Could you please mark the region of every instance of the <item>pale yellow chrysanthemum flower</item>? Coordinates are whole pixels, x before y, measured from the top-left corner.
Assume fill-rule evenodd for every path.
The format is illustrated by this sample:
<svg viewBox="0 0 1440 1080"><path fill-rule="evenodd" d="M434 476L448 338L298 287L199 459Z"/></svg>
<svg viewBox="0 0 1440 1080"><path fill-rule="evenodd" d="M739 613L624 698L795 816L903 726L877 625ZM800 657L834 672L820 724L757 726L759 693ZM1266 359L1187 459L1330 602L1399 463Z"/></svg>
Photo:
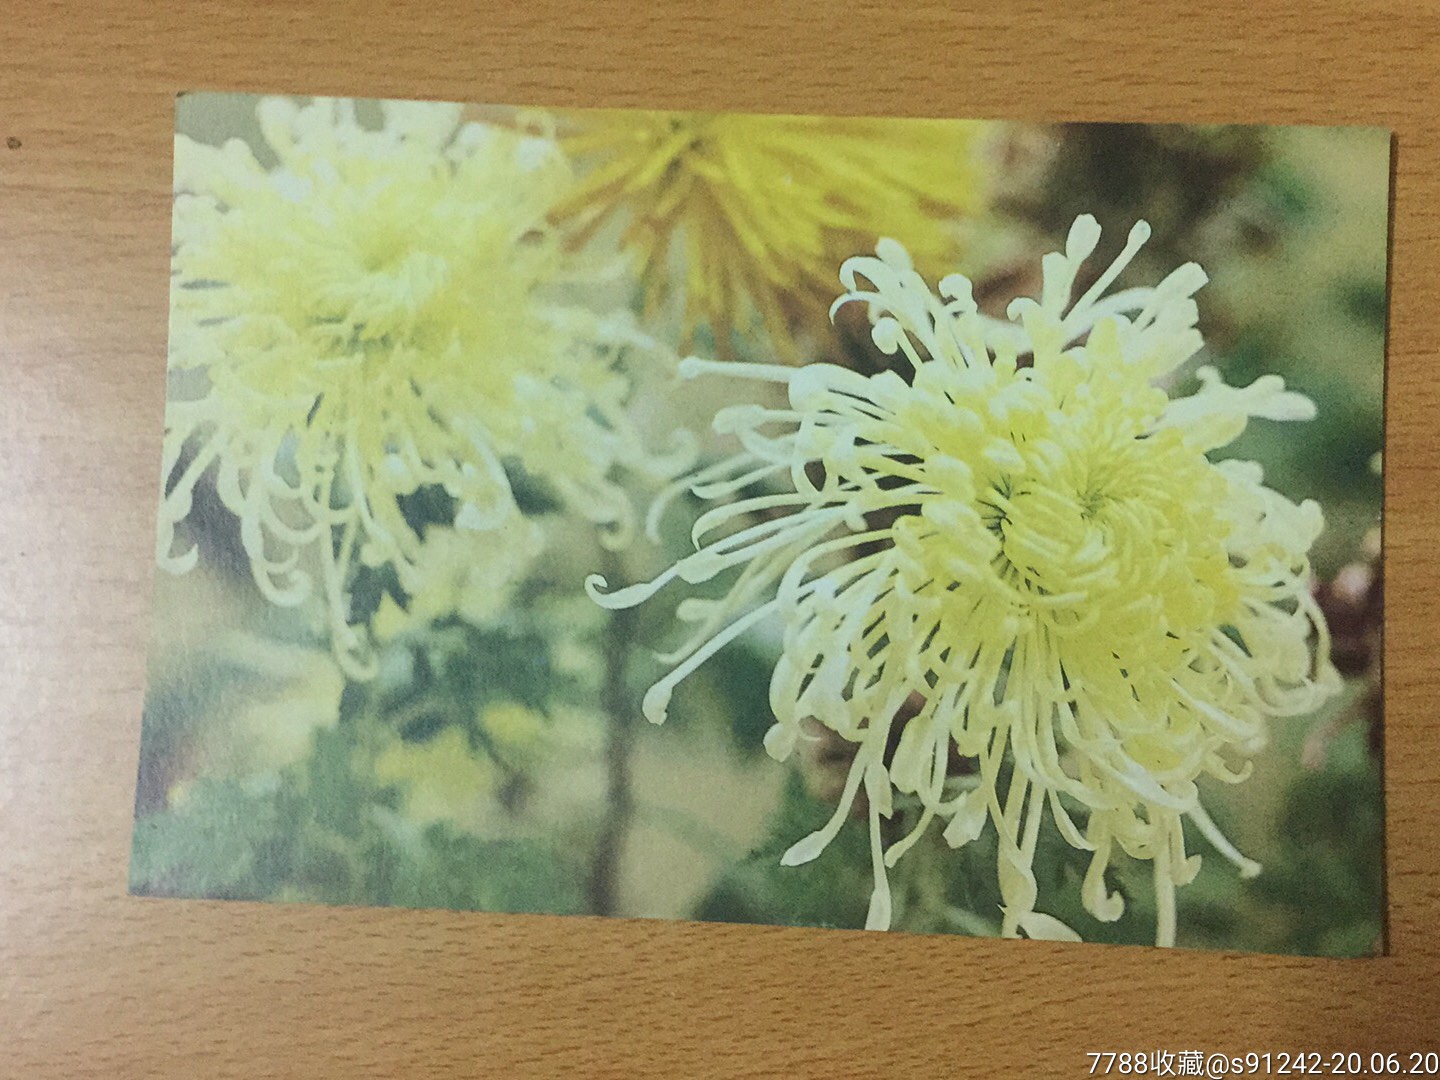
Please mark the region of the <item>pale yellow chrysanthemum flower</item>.
<svg viewBox="0 0 1440 1080"><path fill-rule="evenodd" d="M1201 348L1194 295L1207 276L1189 263L1154 287L1105 293L1150 233L1137 224L1123 253L1073 305L1075 276L1100 239L1094 218L1077 219L1063 251L1045 256L1043 296L1012 302L1006 323L978 315L968 279L951 275L933 293L895 242L843 264L841 301L868 304L877 346L908 361L910 377L889 372L868 377L826 363L791 369L685 360L684 369L786 385L789 408L735 407L718 414L715 427L738 434L744 450L691 478L693 493L712 500L780 481L787 489L712 508L693 527L698 550L651 582L603 595L604 579L590 578L590 594L607 608L636 605L676 578L698 584L734 567L740 574L721 600L686 599L676 614L696 627L643 703L650 720L663 721L672 688L719 648L770 616L784 621L784 646L769 691L775 717L766 748L785 759L811 717L858 745L844 792L831 822L787 851L787 865L813 860L837 833L862 785L867 797L876 881L867 925L887 928L892 914L886 871L937 816L956 847L996 828L1005 934L1074 937L1055 917L1038 911L1032 860L1045 813L1073 847L1094 852L1082 889L1085 907L1100 920L1118 919L1124 904L1104 880L1114 849L1153 863L1161 944L1175 940L1174 888L1195 876L1199 857L1186 857L1181 820L1186 817L1246 874L1257 871L1215 828L1198 800L1197 779L1243 780L1271 717L1309 713L1337 689L1324 622L1309 592L1308 550L1324 523L1315 502L1294 503L1264 485L1259 465L1207 456L1236 438L1251 419L1306 420L1314 407L1272 375L1237 389L1202 367L1198 392L1173 399L1155 385ZM921 808L914 830L884 849L880 825L898 791ZM917 691L925 703L886 750L899 709ZM951 742L979 779L947 776ZM1068 807L1084 809L1083 830Z"/></svg>
<svg viewBox="0 0 1440 1080"><path fill-rule="evenodd" d="M220 500L236 515L255 580L268 599L297 606L318 589L323 595L337 654L353 676L373 670L372 644L364 627L352 625L347 588L356 565L394 565L402 581L413 574L422 538L406 523L401 500L426 485L440 485L457 501L456 528L487 531L513 521L517 509L505 466L515 461L591 519L619 535L629 527L629 501L609 477L613 466L648 464L622 406L629 384L612 366L619 349L644 343L624 313L598 314L574 300L575 268L548 223L548 212L572 181L569 168L553 139L462 121L460 106L385 101L381 128L362 126L352 102L322 98L302 107L284 99L265 99L257 113L273 167L265 167L239 139L217 149L177 136L170 369L158 554L162 566L182 572L197 560L195 548L176 552L175 528L190 513L196 483L212 470Z"/></svg>
<svg viewBox="0 0 1440 1080"><path fill-rule="evenodd" d="M833 295L834 269L842 258L886 235L901 238L921 267L951 265L957 242L954 218L974 213L985 200L980 144L985 124L944 120L833 118L808 116L594 110L572 116L579 130L565 142L578 161L593 164L556 212L586 235L618 213L626 219L622 243L637 255L649 311L665 301L675 281L683 281L684 337L688 343L699 323L711 326L718 350L728 351L730 334L759 315L776 347L792 359L790 326L796 318L811 319Z"/></svg>

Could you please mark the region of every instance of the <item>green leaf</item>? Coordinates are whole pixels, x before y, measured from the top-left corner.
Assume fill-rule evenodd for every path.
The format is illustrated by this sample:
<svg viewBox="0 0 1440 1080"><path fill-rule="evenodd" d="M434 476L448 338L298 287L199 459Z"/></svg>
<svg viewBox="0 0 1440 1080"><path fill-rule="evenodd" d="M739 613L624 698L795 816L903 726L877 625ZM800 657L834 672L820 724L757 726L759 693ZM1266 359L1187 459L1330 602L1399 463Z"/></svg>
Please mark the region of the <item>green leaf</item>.
<svg viewBox="0 0 1440 1080"><path fill-rule="evenodd" d="M256 847L277 824L273 793L253 790L234 781L198 780L178 806L136 819L130 866L130 889L135 894L160 896L237 897L252 895Z"/></svg>

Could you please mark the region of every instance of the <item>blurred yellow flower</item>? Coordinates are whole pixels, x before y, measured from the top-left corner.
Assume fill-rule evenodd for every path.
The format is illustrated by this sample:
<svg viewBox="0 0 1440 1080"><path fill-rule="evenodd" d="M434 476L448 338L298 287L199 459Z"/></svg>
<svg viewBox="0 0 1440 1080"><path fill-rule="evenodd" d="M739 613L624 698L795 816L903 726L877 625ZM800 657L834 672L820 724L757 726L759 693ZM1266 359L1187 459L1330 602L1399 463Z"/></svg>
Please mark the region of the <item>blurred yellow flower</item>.
<svg viewBox="0 0 1440 1080"><path fill-rule="evenodd" d="M501 702L486 706L479 715L480 726L495 745L498 752L507 763L516 766L532 763L543 754L544 745L549 733L548 723L543 715L536 710L515 702Z"/></svg>
<svg viewBox="0 0 1440 1080"><path fill-rule="evenodd" d="M695 495L716 500L773 480L786 488L710 509L693 527L697 550L651 582L606 594L597 575L586 586L606 608L635 606L677 577L694 584L742 568L721 600L686 599L676 613L695 630L666 660L678 665L645 695L645 715L662 722L673 686L724 645L772 614L784 620L784 647L769 690L776 721L765 742L774 757L788 757L811 717L858 746L832 821L788 850L787 865L816 858L840 829L862 784L868 799L875 881L868 926L888 927L892 913L886 871L938 816L949 844L963 845L994 823L1006 935L1074 936L1058 919L1038 911L1032 861L1045 811L1070 845L1094 853L1081 891L1086 908L1102 921L1120 917L1124 901L1104 881L1114 848L1153 863L1161 945L1175 940L1174 890L1198 871L1198 857L1186 857L1181 820L1186 817L1246 874L1257 871L1210 822L1197 796L1198 777L1240 782L1266 736L1266 718L1311 712L1337 689L1325 624L1310 593L1309 548L1324 524L1315 502L1293 503L1264 485L1258 464L1206 456L1234 440L1252 419L1309 420L1314 406L1270 374L1237 389L1202 367L1198 392L1172 399L1156 385L1201 348L1194 295L1207 276L1189 263L1154 286L1105 294L1150 233L1140 222L1121 255L1073 305L1077 271L1099 242L1099 225L1088 215L1075 221L1063 251L1045 256L1042 297L1013 301L1005 322L978 314L967 278L952 275L934 293L893 240L843 265L844 302L867 304L877 347L908 362L909 378L890 372L868 377L825 363L798 368L685 360L686 374L714 373L786 385L789 407L735 406L716 415L716 430L739 434L745 450L690 479ZM914 830L885 849L880 826L898 791L921 808ZM974 778L949 776L951 745L973 764ZM896 718L913 693L924 703L906 722ZM1066 803L1085 809L1083 832Z"/></svg>
<svg viewBox="0 0 1440 1080"><path fill-rule="evenodd" d="M473 832L486 832L486 822L494 823L497 799L503 799L506 786L516 778L548 763L557 744L550 721L536 710L514 702L499 702L482 707L478 714L479 727L489 742L484 749L473 748L470 737L461 726L448 726L424 741L410 742L395 739L376 756L373 767L378 782L401 788L406 816L422 826L442 820Z"/></svg>
<svg viewBox="0 0 1440 1080"><path fill-rule="evenodd" d="M627 346L649 347L624 313L597 314L574 300L578 268L561 249L546 216L572 177L553 140L461 121L459 105L385 102L379 129L360 124L353 102L322 99L301 107L285 99L265 99L257 110L272 168L236 139L217 149L177 136L169 397L158 552L163 567L182 572L198 558L194 547L176 553L175 527L190 514L196 482L213 469L219 498L235 514L257 586L276 604L299 605L320 585L338 658L353 676L373 671L373 652L364 627L352 625L347 588L356 565L394 566L403 580L418 558L422 539L406 521L401 501L426 485L440 486L457 501L456 527L484 532L513 520L516 509L505 464L515 461L616 537L629 527L629 501L609 477L613 465L651 465L621 407L629 386L612 364Z"/></svg>
<svg viewBox="0 0 1440 1080"><path fill-rule="evenodd" d="M578 161L592 164L556 212L586 236L619 213L626 219L622 243L637 255L650 312L666 300L676 279L684 281L684 338L688 345L698 324L709 324L722 355L729 351L731 333L760 316L776 348L793 360L789 329L796 320L811 320L833 293L833 270L844 256L873 244L880 235L899 236L922 266L952 265L957 243L955 218L975 212L984 201L982 165L977 150L984 124L955 121L596 110L570 116L580 129L564 143Z"/></svg>
<svg viewBox="0 0 1440 1080"><path fill-rule="evenodd" d="M374 765L375 778L382 784L394 785L402 789L405 815L420 825L446 821L468 829L475 821L484 821L502 778L500 768L487 757L473 753L464 731L458 727L448 727L429 740L418 743L395 742L377 756Z"/></svg>

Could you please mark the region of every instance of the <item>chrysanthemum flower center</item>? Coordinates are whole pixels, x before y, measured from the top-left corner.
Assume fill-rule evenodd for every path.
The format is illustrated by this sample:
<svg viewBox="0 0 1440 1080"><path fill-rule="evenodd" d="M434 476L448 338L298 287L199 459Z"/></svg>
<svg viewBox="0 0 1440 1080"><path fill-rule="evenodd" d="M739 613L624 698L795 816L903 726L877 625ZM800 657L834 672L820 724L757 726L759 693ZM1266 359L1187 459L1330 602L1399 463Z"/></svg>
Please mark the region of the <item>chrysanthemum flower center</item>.
<svg viewBox="0 0 1440 1080"><path fill-rule="evenodd" d="M272 312L273 324L255 331L292 341L321 361L325 383L355 379L358 386L386 373L395 378L467 379L467 397L479 388L498 395L554 337L536 314L531 291L555 266L555 255L544 243L517 244L511 234L516 222L499 217L486 205L494 194L430 168L367 189L339 176L329 185L313 179L303 199L271 198L264 209L266 251L255 251L254 212L232 212L224 217L207 255L236 309ZM284 396L314 392L317 368L302 363L240 366L236 373L255 391Z"/></svg>

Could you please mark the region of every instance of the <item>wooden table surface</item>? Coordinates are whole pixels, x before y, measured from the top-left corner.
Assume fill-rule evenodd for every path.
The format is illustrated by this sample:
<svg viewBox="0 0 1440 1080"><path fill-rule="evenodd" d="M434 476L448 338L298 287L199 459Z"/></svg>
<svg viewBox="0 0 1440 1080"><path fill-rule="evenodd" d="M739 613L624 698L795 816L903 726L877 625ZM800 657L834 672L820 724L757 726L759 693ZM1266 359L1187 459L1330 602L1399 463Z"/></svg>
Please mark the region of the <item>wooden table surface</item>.
<svg viewBox="0 0 1440 1080"><path fill-rule="evenodd" d="M0 1077L895 1076L1082 1077L1091 1050L1411 1050L1440 1048L1440 432L1440 118L1440 4L1381 0L854 5L717 0L380 4L9 1L0 14L0 694ZM1389 957L1339 961L728 926L135 899L125 889L144 674L164 381L173 94L204 88L532 103L1056 119L1378 124L1396 131L1387 470Z"/></svg>

